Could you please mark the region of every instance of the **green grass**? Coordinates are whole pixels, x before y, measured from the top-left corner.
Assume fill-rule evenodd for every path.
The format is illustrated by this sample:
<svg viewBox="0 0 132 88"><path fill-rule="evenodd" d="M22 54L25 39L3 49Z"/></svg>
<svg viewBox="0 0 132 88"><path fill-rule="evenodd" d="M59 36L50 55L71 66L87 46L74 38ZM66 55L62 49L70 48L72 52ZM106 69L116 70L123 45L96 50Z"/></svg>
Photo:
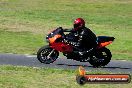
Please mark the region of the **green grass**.
<svg viewBox="0 0 132 88"><path fill-rule="evenodd" d="M132 1L130 0L98 0L66 0L0 0L0 40L5 41L0 43L0 52L5 53L5 52L14 53L22 53L35 54L38 48L42 46L45 42L43 44L43 36L45 36L49 30L61 26L65 28L71 28L73 20L78 17L83 17L86 21L86 23L87 27L91 28L97 35L102 35L113 36L116 38L112 45L109 46L109 47L113 54L113 59L121 59L132 60L132 54L131 56L132 50L132 29Z"/></svg>
<svg viewBox="0 0 132 88"><path fill-rule="evenodd" d="M26 53L35 54L40 47L43 43L42 44L43 38L43 36L38 35L34 35L28 32L14 32L0 31L0 38L1 36L0 40L2 43L0 45L3 47L0 47L0 52L3 53L3 52L8 53L13 53L11 52L16 53L18 53L16 54L21 53ZM30 52L33 51L35 52Z"/></svg>
<svg viewBox="0 0 132 88"><path fill-rule="evenodd" d="M44 68L40 68L24 67L8 66L0 66L0 88L63 88L81 88L79 87L86 88L131 88L132 84L132 83L126 84L86 84L83 86L79 86L81 85L77 84L75 79L77 74L77 70L64 70L58 69ZM89 74L105 74L109 72L106 72L90 71L86 73Z"/></svg>

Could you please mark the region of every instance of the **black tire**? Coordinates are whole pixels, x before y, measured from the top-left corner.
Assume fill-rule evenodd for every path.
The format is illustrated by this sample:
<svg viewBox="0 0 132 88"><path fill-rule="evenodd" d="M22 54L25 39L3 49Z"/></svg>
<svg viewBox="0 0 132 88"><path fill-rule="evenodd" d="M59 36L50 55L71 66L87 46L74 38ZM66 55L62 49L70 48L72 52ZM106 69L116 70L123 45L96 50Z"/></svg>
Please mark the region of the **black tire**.
<svg viewBox="0 0 132 88"><path fill-rule="evenodd" d="M83 85L85 84L87 80L85 80L87 79L83 76L78 75L77 77L76 75L76 80L78 84Z"/></svg>
<svg viewBox="0 0 132 88"><path fill-rule="evenodd" d="M92 66L93 64L93 67L99 67L107 65L110 61L112 56L112 55L109 49L108 49L104 47L104 48L99 49L98 51L94 53L95 54L91 56L89 62Z"/></svg>
<svg viewBox="0 0 132 88"><path fill-rule="evenodd" d="M48 46L44 46L39 49L37 53L37 57L40 62L43 63L48 64L52 63L58 58L59 54L59 52L55 50L54 51L51 55L50 58L47 58L47 57L49 54L53 49L51 48L47 45Z"/></svg>

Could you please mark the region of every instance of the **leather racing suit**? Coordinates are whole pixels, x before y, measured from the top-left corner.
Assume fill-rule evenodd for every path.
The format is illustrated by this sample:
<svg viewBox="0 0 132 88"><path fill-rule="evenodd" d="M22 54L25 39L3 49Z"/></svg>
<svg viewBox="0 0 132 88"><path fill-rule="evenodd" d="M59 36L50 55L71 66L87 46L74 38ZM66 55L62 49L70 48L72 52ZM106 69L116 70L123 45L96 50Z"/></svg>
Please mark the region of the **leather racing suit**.
<svg viewBox="0 0 132 88"><path fill-rule="evenodd" d="M89 28L83 27L85 28L83 28L80 30L76 31L72 29L68 35L73 37L75 37L70 40L67 40L65 41L79 48L80 50L81 48L81 51L90 49L91 48L97 45L96 39L97 41L96 36Z"/></svg>

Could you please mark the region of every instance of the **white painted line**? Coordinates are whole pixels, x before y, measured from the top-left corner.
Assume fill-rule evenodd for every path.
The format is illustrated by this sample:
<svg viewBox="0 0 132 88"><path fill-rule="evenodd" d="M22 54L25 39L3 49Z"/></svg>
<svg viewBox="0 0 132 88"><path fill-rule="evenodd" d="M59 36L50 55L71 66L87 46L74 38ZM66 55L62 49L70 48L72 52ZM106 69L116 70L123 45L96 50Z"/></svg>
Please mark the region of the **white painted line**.
<svg viewBox="0 0 132 88"><path fill-rule="evenodd" d="M36 57L36 55L26 55L28 54L24 55L27 57Z"/></svg>
<svg viewBox="0 0 132 88"><path fill-rule="evenodd" d="M119 60L122 61L128 61L126 60Z"/></svg>

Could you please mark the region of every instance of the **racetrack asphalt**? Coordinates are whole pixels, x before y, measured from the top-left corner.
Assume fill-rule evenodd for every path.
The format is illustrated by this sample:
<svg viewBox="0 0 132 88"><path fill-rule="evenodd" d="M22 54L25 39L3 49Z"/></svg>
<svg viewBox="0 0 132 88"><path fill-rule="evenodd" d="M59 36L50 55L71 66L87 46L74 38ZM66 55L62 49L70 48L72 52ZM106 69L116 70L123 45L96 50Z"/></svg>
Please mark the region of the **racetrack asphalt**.
<svg viewBox="0 0 132 88"><path fill-rule="evenodd" d="M111 60L111 62L107 65L104 67L98 68L94 68L87 62L80 62L68 59L67 59L64 57L59 57L54 63L50 64L44 64L38 61L36 57L36 55L28 55L12 54L0 54L0 65L6 65L21 66L37 67L47 67L52 68L67 69L78 69L79 66L83 66L86 70L87 71L91 71L93 70L98 71L102 70L107 72L108 70L108 72L121 73L132 73L132 61L118 60Z"/></svg>

